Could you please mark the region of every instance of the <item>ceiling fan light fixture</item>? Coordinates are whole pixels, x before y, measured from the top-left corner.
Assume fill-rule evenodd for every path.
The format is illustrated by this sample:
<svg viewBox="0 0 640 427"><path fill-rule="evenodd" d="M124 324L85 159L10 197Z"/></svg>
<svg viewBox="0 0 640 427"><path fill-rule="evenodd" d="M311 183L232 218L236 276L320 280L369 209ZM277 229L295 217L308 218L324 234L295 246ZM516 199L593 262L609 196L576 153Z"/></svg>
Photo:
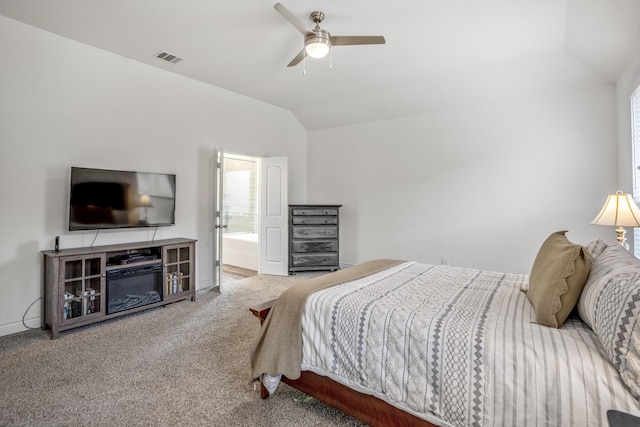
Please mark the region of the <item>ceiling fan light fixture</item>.
<svg viewBox="0 0 640 427"><path fill-rule="evenodd" d="M305 48L307 55L317 59L325 57L328 53L331 47L330 34L322 29L310 34L305 37Z"/></svg>

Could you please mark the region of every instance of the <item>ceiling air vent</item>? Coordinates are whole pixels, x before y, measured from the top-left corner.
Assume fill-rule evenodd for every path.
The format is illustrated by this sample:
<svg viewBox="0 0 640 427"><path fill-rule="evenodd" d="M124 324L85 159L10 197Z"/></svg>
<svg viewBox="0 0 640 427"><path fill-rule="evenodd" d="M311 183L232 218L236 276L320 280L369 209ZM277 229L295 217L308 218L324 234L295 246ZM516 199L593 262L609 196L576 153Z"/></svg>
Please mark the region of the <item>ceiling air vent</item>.
<svg viewBox="0 0 640 427"><path fill-rule="evenodd" d="M173 54L163 51L162 51L155 55L156 59L157 58L167 62L174 63L180 62L183 58L177 56Z"/></svg>

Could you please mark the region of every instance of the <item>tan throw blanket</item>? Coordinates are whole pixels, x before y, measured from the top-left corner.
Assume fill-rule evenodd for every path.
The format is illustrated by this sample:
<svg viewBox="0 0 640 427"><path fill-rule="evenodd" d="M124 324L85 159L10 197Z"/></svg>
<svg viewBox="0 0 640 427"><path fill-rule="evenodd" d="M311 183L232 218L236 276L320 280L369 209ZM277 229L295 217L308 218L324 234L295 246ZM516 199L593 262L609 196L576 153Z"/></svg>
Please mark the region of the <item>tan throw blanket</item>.
<svg viewBox="0 0 640 427"><path fill-rule="evenodd" d="M358 279L376 273L403 262L398 260L381 259L366 262L349 268L303 281L284 292L274 303L261 329L260 334L254 342L250 354L252 373L252 379L258 379L263 373L272 376L282 375L294 380L300 377L302 357L302 314L304 305L308 296L317 291L342 283Z"/></svg>

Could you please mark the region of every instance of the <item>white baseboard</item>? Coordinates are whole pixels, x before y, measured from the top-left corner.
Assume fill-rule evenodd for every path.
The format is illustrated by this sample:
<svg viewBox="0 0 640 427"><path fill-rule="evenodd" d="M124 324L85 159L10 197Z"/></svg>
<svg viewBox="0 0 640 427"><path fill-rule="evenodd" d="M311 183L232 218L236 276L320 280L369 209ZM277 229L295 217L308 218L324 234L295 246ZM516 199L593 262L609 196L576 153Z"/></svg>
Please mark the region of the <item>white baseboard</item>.
<svg viewBox="0 0 640 427"><path fill-rule="evenodd" d="M41 329L42 325L42 318L26 319L25 324L29 327L25 327L22 322L17 322L5 325L0 326L0 337L9 335L30 330L32 328L37 329Z"/></svg>

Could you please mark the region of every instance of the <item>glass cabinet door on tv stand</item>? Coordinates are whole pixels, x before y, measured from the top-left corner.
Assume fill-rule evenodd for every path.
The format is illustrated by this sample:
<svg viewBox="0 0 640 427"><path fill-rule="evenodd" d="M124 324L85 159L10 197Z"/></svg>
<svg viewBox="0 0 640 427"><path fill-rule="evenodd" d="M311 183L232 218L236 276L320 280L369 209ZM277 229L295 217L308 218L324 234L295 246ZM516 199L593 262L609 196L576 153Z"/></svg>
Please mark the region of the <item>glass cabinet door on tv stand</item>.
<svg viewBox="0 0 640 427"><path fill-rule="evenodd" d="M80 254L76 253L56 258L46 257L45 270L45 323L51 326L52 337L56 338L59 331L77 327L92 323L105 315L106 275L106 253L90 253Z"/></svg>
<svg viewBox="0 0 640 427"><path fill-rule="evenodd" d="M105 270L106 258L104 254L86 256L68 257L63 257L60 282L64 284L63 295L64 300L62 317L63 322L79 320L88 316L96 317L104 314L103 297L105 293Z"/></svg>
<svg viewBox="0 0 640 427"><path fill-rule="evenodd" d="M195 284L193 283L195 263L193 261L195 254L195 245L191 243L187 244L182 244L167 246L163 247L163 256L165 272L165 283L164 296L165 300L178 296L186 292L192 291ZM192 300L195 300L195 293L193 293Z"/></svg>

